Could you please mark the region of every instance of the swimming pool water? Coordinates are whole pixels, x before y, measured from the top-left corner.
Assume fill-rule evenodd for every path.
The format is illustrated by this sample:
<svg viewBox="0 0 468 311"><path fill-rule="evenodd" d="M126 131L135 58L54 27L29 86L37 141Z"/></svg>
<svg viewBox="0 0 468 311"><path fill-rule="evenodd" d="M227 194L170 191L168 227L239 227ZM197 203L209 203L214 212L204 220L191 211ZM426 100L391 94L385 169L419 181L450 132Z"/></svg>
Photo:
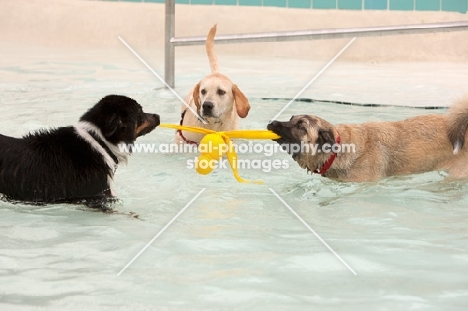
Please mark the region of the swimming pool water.
<svg viewBox="0 0 468 311"><path fill-rule="evenodd" d="M206 177L186 168L187 155L181 154L132 154L128 166L119 166L114 184L120 200L114 206L116 214L97 213L78 205L58 205L34 206L0 201L0 308L5 310L96 309L172 309L179 310L234 309L303 310L307 309L334 310L464 310L468 302L468 231L467 226L468 182L445 182L443 174L437 172L387 179L374 183L340 183L307 174L286 154L277 154L271 157L289 161L290 167L265 173L261 169L240 171L243 178L264 180L264 185L240 184L235 181L230 170L217 170ZM85 110L107 94L117 93L133 97L149 112L159 113L163 123L178 123L180 102L142 67L100 62L35 60L21 64L2 64L0 133L17 137L36 128L74 124ZM231 71L240 86L245 85L251 100L252 109L248 118L241 123L243 128L260 129L286 104L288 100L262 100L263 97L288 97L302 87L292 75L286 77L287 85L276 72L259 79L261 71L239 80L241 69ZM316 114L334 123L395 120L426 113L444 113L444 111L396 107L366 107L319 103L295 102L279 119L302 113ZM333 98L333 89L353 100L359 93L343 87L350 74L337 81L332 72L318 83L320 99ZM207 189L122 275L118 273L203 187ZM354 276L268 189L276 191L356 272ZM171 142L173 130L159 128L138 141L159 144ZM181 95L201 77L196 73L178 74ZM402 99L402 85L387 85L387 94L399 94ZM433 100L432 93L421 92L421 101ZM246 159L269 158L258 154L242 154ZM442 99L446 88L443 84L437 91ZM369 89L372 98L378 99L378 91ZM461 83L457 71L452 84ZM370 69L363 68L359 74L364 76ZM326 87L326 82L334 80L337 84ZM392 75L392 82L402 78Z"/></svg>

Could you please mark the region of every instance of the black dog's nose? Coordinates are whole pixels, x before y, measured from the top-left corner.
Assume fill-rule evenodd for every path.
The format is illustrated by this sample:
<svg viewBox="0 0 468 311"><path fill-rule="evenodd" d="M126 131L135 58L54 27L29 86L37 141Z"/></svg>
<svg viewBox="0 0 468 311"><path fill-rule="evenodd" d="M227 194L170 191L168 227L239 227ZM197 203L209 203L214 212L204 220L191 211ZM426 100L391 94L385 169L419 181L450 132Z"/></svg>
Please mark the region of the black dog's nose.
<svg viewBox="0 0 468 311"><path fill-rule="evenodd" d="M151 114L151 116L154 120L156 124L157 127L160 123L160 116L157 114Z"/></svg>
<svg viewBox="0 0 468 311"><path fill-rule="evenodd" d="M153 114L145 113L145 116L146 120L152 124L156 124L154 125L157 126L160 124L160 116L157 114Z"/></svg>
<svg viewBox="0 0 468 311"><path fill-rule="evenodd" d="M211 111L214 107L214 103L210 101L205 101L202 106L203 110L207 111Z"/></svg>

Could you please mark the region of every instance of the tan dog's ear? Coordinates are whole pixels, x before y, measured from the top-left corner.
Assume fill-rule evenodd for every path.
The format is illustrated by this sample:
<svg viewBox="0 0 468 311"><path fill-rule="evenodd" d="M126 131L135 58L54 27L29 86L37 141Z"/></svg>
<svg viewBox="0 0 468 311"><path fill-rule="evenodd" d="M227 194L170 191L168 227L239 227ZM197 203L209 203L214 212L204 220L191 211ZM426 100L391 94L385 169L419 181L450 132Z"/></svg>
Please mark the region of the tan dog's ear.
<svg viewBox="0 0 468 311"><path fill-rule="evenodd" d="M234 83L233 88L232 87L235 103L236 109L239 116L239 117L244 118L247 116L250 109L250 105L248 100L247 98Z"/></svg>
<svg viewBox="0 0 468 311"><path fill-rule="evenodd" d="M336 139L332 128L319 128L318 133L318 137L316 143L320 148L325 144L329 144L331 148L336 142Z"/></svg>
<svg viewBox="0 0 468 311"><path fill-rule="evenodd" d="M200 87L200 83L197 83L194 88L192 96L195 104L197 108L197 112L201 111L200 110L200 104L199 95Z"/></svg>

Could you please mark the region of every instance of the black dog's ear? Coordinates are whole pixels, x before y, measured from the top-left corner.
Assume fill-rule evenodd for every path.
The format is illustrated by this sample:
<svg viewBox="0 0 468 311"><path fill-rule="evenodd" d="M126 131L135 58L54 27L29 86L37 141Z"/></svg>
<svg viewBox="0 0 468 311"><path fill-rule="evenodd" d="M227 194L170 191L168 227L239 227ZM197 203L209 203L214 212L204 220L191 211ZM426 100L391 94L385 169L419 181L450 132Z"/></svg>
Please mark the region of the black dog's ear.
<svg viewBox="0 0 468 311"><path fill-rule="evenodd" d="M104 127L102 130L102 132L105 138L108 138L112 136L123 124L121 118L116 114L111 114L105 122Z"/></svg>
<svg viewBox="0 0 468 311"><path fill-rule="evenodd" d="M317 143L319 147L321 147L325 144L329 144L331 146L335 144L336 142L332 129L328 129L320 128L318 132L318 138L316 143Z"/></svg>

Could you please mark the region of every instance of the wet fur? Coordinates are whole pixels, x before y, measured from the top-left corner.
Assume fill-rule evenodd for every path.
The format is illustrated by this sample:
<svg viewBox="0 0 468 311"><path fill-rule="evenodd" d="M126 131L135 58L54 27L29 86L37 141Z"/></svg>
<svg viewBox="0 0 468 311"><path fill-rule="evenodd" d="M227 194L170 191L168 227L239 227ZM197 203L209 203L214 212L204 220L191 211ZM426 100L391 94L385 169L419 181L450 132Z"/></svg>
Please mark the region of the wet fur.
<svg viewBox="0 0 468 311"><path fill-rule="evenodd" d="M249 101L237 85L232 82L229 78L219 72L219 67L216 55L214 51L214 39L216 32L216 25L211 28L206 41L206 50L210 65L211 70L211 74L205 77L198 83L194 86L189 95L185 98L185 102L204 119L207 124L203 123L183 104L181 112L185 112L182 125L189 126L196 126L218 131L237 130L239 118L245 118L248 114L250 107ZM203 134L183 131L183 135L189 140L199 142L203 138ZM184 142L177 132L175 139L177 143ZM207 103L211 103L213 108L209 109L205 109Z"/></svg>
<svg viewBox="0 0 468 311"><path fill-rule="evenodd" d="M76 126L72 126L41 130L28 134L21 138L16 138L0 135L0 191L7 199L35 203L41 203L81 202L87 200L93 204L102 200L114 197L115 193L112 188L113 177L118 164L125 163L129 154L119 151L118 143L132 143L140 136L150 132L159 124L159 116L154 114L146 114L141 110L141 106L134 100L124 96L110 95L104 98L81 117L80 121Z"/></svg>
<svg viewBox="0 0 468 311"><path fill-rule="evenodd" d="M447 171L451 178L460 179L468 178L468 149L466 145L466 133L468 126L468 96L454 104L447 114L436 114L419 116L396 122L372 122L361 124L346 124L334 125L318 117L311 115L294 116L287 122L273 122L268 125L269 129L282 136L277 142L281 144L302 143L300 142L322 145L327 142L333 144L339 135L341 139L341 144L355 144L355 153L338 153L336 158L331 167L324 176L335 180L353 182L375 181L388 176L413 174L431 171ZM312 171L320 168L328 159L331 154L321 153L313 154L305 152L293 154L294 159L302 168Z"/></svg>

